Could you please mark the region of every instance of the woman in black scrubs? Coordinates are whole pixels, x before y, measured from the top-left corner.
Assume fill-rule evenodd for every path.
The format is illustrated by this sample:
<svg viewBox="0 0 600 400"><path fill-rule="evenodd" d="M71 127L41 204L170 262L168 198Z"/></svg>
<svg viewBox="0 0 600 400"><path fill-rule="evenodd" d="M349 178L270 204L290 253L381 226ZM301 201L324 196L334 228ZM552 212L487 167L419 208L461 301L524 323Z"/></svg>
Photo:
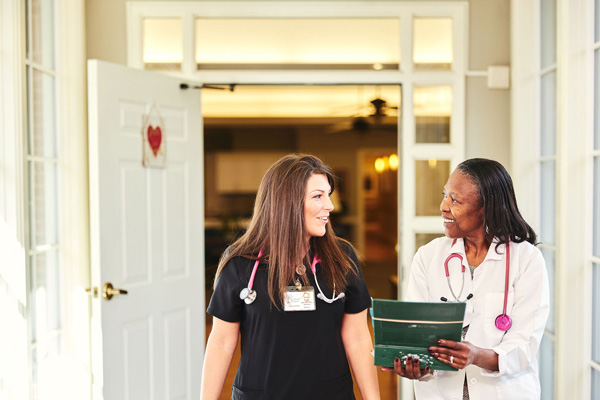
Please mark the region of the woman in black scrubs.
<svg viewBox="0 0 600 400"><path fill-rule="evenodd" d="M334 207L329 197L334 188L334 179L330 169L317 158L309 155L288 155L272 165L263 178L257 194L253 215L248 230L226 250L220 261L215 282L215 289L207 311L213 316L213 326L206 349L202 382L202 399L219 399L240 333L241 337L241 358L232 389L232 399L354 399L351 367L363 399L379 399L376 371L371 353L373 343L368 329L367 314L371 301L360 267L352 246L335 235L329 224L329 215Z"/></svg>

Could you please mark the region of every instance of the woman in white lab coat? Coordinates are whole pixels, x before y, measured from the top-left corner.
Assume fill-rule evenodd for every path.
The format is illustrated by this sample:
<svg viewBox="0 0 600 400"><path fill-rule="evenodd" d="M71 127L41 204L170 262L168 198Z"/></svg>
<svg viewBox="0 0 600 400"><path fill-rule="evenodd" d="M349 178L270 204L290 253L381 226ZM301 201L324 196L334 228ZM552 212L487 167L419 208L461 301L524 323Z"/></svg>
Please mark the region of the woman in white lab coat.
<svg viewBox="0 0 600 400"><path fill-rule="evenodd" d="M395 359L394 370L403 377L414 380L417 399L540 399L539 370L537 356L549 311L548 279L544 259L536 246L536 234L524 220L518 209L511 178L503 166L495 161L484 159L469 159L460 164L448 179L443 191L443 199L440 206L446 237L436 239L421 247L414 256L405 300L423 302L466 301L467 305L463 327L463 341L439 340L437 346L429 348L430 354L442 362L458 369L458 371L432 371L427 367L421 370L418 358L408 357L405 362ZM444 267L448 259L448 273Z"/></svg>

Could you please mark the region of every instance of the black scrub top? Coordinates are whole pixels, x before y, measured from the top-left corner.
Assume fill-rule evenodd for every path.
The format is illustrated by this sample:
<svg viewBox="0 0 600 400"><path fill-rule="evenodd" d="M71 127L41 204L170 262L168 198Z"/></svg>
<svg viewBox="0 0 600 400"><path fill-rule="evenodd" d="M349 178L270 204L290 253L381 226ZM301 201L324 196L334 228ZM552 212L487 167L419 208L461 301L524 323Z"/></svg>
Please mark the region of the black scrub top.
<svg viewBox="0 0 600 400"><path fill-rule="evenodd" d="M341 326L344 313L359 313L371 306L371 299L355 254L349 246L343 246L357 266L358 276L350 275L344 298L329 304L317 298L318 292L311 269L307 267L306 272L311 285L315 291L316 311L300 311L286 312L275 308L270 302L267 289L267 264L260 264L255 277L253 288L257 293L256 301L249 305L239 298L240 291L247 286L255 261L240 257L233 258L222 270L207 310L209 314L227 322L240 322L241 344L241 359L233 385L232 400L265 399L314 399L341 400L354 399L352 379L341 336ZM319 263L316 268L320 287L326 297L332 298L332 291L324 281Z"/></svg>

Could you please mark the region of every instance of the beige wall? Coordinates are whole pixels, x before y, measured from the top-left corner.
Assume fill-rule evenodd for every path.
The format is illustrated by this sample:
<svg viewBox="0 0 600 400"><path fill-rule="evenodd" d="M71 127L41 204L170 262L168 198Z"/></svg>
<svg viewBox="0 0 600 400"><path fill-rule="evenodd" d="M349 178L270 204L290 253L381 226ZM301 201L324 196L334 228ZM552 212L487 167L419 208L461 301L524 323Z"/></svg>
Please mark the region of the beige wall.
<svg viewBox="0 0 600 400"><path fill-rule="evenodd" d="M510 127L510 91L501 89L488 89L486 85L487 81L485 77L466 77L466 157L484 157L496 159L510 169L509 131ZM510 0L470 0L470 40L469 71L486 71L489 65L510 65ZM86 0L87 57L127 65L126 33L126 0Z"/></svg>

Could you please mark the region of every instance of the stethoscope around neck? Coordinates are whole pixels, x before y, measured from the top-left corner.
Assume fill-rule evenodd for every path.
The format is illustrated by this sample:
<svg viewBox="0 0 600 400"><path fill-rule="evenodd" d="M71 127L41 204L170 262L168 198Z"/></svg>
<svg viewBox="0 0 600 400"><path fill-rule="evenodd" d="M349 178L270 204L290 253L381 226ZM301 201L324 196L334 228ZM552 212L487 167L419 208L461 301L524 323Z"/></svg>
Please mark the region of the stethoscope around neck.
<svg viewBox="0 0 600 400"><path fill-rule="evenodd" d="M466 269L463 263L463 256L457 253L451 253L446 259L444 263L444 268L448 286L452 295L457 302L466 302L474 296L471 292L464 301L460 300L463 292L465 280ZM510 255L510 247L508 241L505 246L506 250L506 261L505 280L504 301L502 314L498 315L495 320L495 326L502 331L507 331L512 325L512 320L510 316L506 314L509 283ZM453 258L458 258L461 263L462 282L460 291L457 297L450 282L448 263ZM440 299L445 302L448 300L444 297ZM456 243L456 239L452 242L452 246Z"/></svg>
<svg viewBox="0 0 600 400"><path fill-rule="evenodd" d="M260 249L258 256L253 268L251 276L248 283L247 287L242 289L239 297L247 304L252 304L255 300L257 295L255 290L252 289L254 280L259 264L259 260L263 253L263 249ZM339 293L336 297L335 292L335 286L331 298L327 298L323 293L319 285L316 274L316 266L320 261L315 254L312 262L311 267L317 287L319 292L316 297L330 304L346 296L344 292Z"/></svg>

